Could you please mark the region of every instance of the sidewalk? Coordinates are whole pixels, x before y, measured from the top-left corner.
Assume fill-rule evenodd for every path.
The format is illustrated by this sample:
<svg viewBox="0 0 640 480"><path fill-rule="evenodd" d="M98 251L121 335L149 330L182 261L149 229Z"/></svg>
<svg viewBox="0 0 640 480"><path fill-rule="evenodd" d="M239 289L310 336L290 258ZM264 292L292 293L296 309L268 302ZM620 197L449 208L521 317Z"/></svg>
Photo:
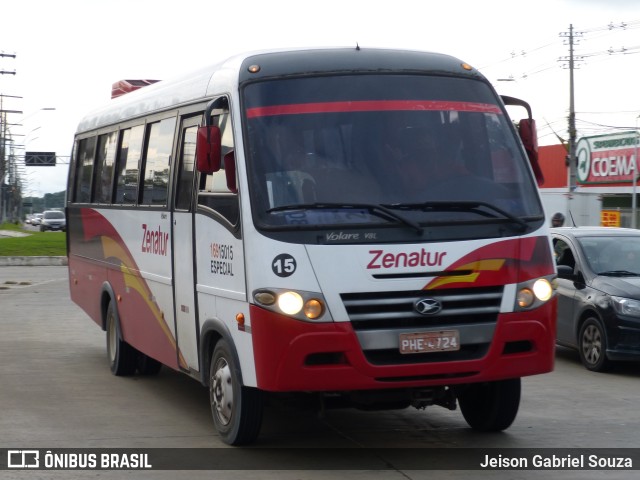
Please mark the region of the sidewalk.
<svg viewBox="0 0 640 480"><path fill-rule="evenodd" d="M29 256L25 257L5 256L0 256L0 267L5 266L67 266L67 256L62 256L51 257L47 256ZM0 230L0 237L21 237L28 236L28 233L19 232L8 230Z"/></svg>
<svg viewBox="0 0 640 480"><path fill-rule="evenodd" d="M0 230L0 237L23 237L31 235L27 233L26 233L9 230Z"/></svg>
<svg viewBox="0 0 640 480"><path fill-rule="evenodd" d="M38 256L15 257L7 256L0 256L0 267L7 266L65 266L68 264L66 256L58 256L54 257Z"/></svg>

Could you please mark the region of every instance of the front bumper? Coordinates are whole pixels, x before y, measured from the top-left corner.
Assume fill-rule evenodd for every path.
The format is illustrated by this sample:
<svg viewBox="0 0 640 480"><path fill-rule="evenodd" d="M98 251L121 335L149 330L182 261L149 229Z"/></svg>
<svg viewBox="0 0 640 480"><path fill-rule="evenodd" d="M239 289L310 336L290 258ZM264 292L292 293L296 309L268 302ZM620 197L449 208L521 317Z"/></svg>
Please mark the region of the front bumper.
<svg viewBox="0 0 640 480"><path fill-rule="evenodd" d="M399 364L372 364L366 358L350 322L319 323L303 322L251 305L251 326L258 388L269 391L341 391L371 389L425 387L500 380L550 372L554 364L556 303L555 299L537 309L526 312L499 314L492 340L485 354L480 359L443 361L434 356L432 362L427 355L424 361Z"/></svg>

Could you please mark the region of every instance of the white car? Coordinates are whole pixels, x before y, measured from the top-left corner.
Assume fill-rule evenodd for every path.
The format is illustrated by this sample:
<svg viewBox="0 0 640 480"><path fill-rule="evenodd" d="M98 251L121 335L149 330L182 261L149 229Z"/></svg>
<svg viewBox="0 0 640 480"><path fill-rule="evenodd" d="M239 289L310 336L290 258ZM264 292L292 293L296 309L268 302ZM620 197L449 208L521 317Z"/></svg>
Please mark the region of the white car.
<svg viewBox="0 0 640 480"><path fill-rule="evenodd" d="M44 212L39 224L41 233L48 230L55 230L66 231L66 219L64 211L54 210L48 210Z"/></svg>

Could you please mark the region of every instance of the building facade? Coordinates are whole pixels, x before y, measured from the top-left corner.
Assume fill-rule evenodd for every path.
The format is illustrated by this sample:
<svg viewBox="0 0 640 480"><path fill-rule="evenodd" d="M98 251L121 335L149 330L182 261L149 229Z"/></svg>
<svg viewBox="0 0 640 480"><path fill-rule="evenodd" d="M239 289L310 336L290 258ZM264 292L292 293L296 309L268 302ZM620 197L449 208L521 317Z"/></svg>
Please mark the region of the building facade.
<svg viewBox="0 0 640 480"><path fill-rule="evenodd" d="M637 192L639 186L636 165L639 146L639 137L635 130L613 134L584 137L580 138L576 146L576 177L575 186L570 184L568 152L565 145L540 146L540 162L545 178L541 190L545 211L549 217L558 212L563 213L567 219L565 224L618 226L635 228L639 226Z"/></svg>

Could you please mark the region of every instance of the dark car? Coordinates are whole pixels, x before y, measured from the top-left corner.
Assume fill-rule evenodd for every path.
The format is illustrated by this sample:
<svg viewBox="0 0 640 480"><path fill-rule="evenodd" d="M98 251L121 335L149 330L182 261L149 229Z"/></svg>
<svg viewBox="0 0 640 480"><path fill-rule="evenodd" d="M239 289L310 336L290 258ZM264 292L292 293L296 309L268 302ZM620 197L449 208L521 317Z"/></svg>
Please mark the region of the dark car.
<svg viewBox="0 0 640 480"><path fill-rule="evenodd" d="M604 371L615 361L640 360L640 231L633 229L602 227L564 227L550 229L558 271L558 299L557 344L577 349L586 368L593 371Z"/></svg>

